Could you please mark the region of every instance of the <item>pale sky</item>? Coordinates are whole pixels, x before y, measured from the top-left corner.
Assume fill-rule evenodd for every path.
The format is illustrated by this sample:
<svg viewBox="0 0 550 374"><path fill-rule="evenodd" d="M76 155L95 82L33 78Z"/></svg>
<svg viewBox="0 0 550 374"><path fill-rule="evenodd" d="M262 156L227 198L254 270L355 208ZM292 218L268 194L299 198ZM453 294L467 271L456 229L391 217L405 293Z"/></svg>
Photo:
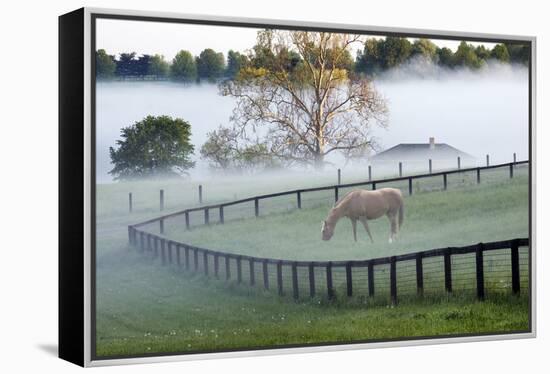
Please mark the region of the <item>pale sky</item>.
<svg viewBox="0 0 550 374"><path fill-rule="evenodd" d="M96 35L96 49L106 49L108 54L117 55L122 52L135 52L139 55L144 54L162 54L168 62L182 49L188 50L197 57L204 48L211 48L218 52L222 52L226 57L228 50L232 49L236 51L243 52L251 48L255 44L257 32L262 29L237 27L202 25L196 25L176 23L106 19L101 19L97 20ZM455 50L460 42L449 40L431 40L437 45ZM475 45L482 44L489 48L493 47L494 43L471 43ZM363 49L359 42L352 54L354 58L357 49Z"/></svg>

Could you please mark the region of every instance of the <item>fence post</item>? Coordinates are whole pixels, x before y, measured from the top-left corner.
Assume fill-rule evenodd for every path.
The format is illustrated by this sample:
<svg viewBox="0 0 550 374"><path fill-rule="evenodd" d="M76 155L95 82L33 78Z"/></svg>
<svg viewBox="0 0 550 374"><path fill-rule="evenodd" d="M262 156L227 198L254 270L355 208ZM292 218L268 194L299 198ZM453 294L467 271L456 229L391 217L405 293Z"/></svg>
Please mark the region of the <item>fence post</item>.
<svg viewBox="0 0 550 374"><path fill-rule="evenodd" d="M370 164L368 167L368 180L371 181L372 179L372 169Z"/></svg>
<svg viewBox="0 0 550 374"><path fill-rule="evenodd" d="M197 272L199 268L198 250L197 248L193 248L194 254L194 270Z"/></svg>
<svg viewBox="0 0 550 374"><path fill-rule="evenodd" d="M203 190L202 185L200 185L198 186L199 198L199 204L202 204L203 202Z"/></svg>
<svg viewBox="0 0 550 374"><path fill-rule="evenodd" d="M484 275L483 252L483 244L479 243L476 250L476 275L477 295L479 300L483 300L485 298L484 279Z"/></svg>
<svg viewBox="0 0 550 374"><path fill-rule="evenodd" d="M159 247L158 249L159 243L158 245L159 240L156 236L154 238L153 236L154 250L154 256L155 258L158 257Z"/></svg>
<svg viewBox="0 0 550 374"><path fill-rule="evenodd" d="M416 275L417 291L417 295L421 297L423 296L423 260L423 256L421 252L418 252L416 256Z"/></svg>
<svg viewBox="0 0 550 374"><path fill-rule="evenodd" d="M269 288L269 281L268 268L268 264L267 260L263 260L262 266L263 268L263 277L264 287L267 291Z"/></svg>
<svg viewBox="0 0 550 374"><path fill-rule="evenodd" d="M369 297L373 297L375 293L374 282L374 266L372 261L369 261L368 264L368 291Z"/></svg>
<svg viewBox="0 0 550 374"><path fill-rule="evenodd" d="M255 217L258 217L259 215L259 199L257 198L255 198L254 201Z"/></svg>
<svg viewBox="0 0 550 374"><path fill-rule="evenodd" d="M161 251L161 262L163 266L166 265L165 248L165 239L161 239L160 241Z"/></svg>
<svg viewBox="0 0 550 374"><path fill-rule="evenodd" d="M140 246L143 251L145 249L144 240L144 233L142 232L140 232Z"/></svg>
<svg viewBox="0 0 550 374"><path fill-rule="evenodd" d="M445 288L448 293L452 293L452 280L451 259L451 250L447 249L444 255L444 266Z"/></svg>
<svg viewBox="0 0 550 374"><path fill-rule="evenodd" d="M348 262L346 265L346 280L347 296L350 297L352 296L353 292L353 288L352 271L351 262Z"/></svg>
<svg viewBox="0 0 550 374"><path fill-rule="evenodd" d="M512 290L514 294L520 294L520 280L519 257L519 252L517 240L513 240L511 244L511 262L512 284Z"/></svg>
<svg viewBox="0 0 550 374"><path fill-rule="evenodd" d="M209 274L208 254L208 252L204 251L203 254L203 269L206 276L210 275Z"/></svg>
<svg viewBox="0 0 550 374"><path fill-rule="evenodd" d="M181 246L180 244L176 244L176 259L178 267L181 267Z"/></svg>
<svg viewBox="0 0 550 374"><path fill-rule="evenodd" d="M432 172L432 159L429 159L429 174L433 173Z"/></svg>
<svg viewBox="0 0 550 374"><path fill-rule="evenodd" d="M159 226L160 234L164 234L164 221L165 220L161 219L159 221Z"/></svg>
<svg viewBox="0 0 550 374"><path fill-rule="evenodd" d="M219 210L219 219L221 224L224 224L224 210L223 205L220 205Z"/></svg>
<svg viewBox="0 0 550 374"><path fill-rule="evenodd" d="M168 259L168 263L171 264L173 263L172 248L172 242L170 241L167 242Z"/></svg>
<svg viewBox="0 0 550 374"><path fill-rule="evenodd" d="M390 260L390 285L391 301L393 305L397 305L397 292L396 271L396 260L395 256L392 256Z"/></svg>
<svg viewBox="0 0 550 374"><path fill-rule="evenodd" d="M326 273L327 291L327 295L329 300L333 299L334 295L333 285L332 272L332 263L333 262L329 261L326 267Z"/></svg>
<svg viewBox="0 0 550 374"><path fill-rule="evenodd" d="M301 204L301 191L297 191L297 205L298 209L301 209L302 205Z"/></svg>
<svg viewBox="0 0 550 374"><path fill-rule="evenodd" d="M242 271L241 256L238 256L236 260L237 260L237 282L240 284L242 281Z"/></svg>
<svg viewBox="0 0 550 374"><path fill-rule="evenodd" d="M487 154L486 157L486 166L490 166L490 161L489 154Z"/></svg>
<svg viewBox="0 0 550 374"><path fill-rule="evenodd" d="M190 228L190 220L189 213L187 210L185 213L185 219L186 229L189 230Z"/></svg>
<svg viewBox="0 0 550 374"><path fill-rule="evenodd" d="M206 208L204 210L204 219L205 225L209 225L209 210L210 209Z"/></svg>
<svg viewBox="0 0 550 374"><path fill-rule="evenodd" d="M219 279L219 254L216 253L214 256L214 275L216 279Z"/></svg>
<svg viewBox="0 0 550 374"><path fill-rule="evenodd" d="M129 205L129 212L131 213L133 210L133 204L132 197L132 193L130 192L128 196L129 200L128 199Z"/></svg>
<svg viewBox="0 0 550 374"><path fill-rule="evenodd" d="M461 168L461 159L459 155L457 158L457 165L459 171Z"/></svg>
<svg viewBox="0 0 550 374"><path fill-rule="evenodd" d="M342 184L341 183L341 169L338 169L337 171L337 175L338 185Z"/></svg>
<svg viewBox="0 0 550 374"><path fill-rule="evenodd" d="M148 234L147 237L147 250L149 251L153 251L154 241L152 245L152 241L156 240L152 237L152 234Z"/></svg>
<svg viewBox="0 0 550 374"><path fill-rule="evenodd" d="M255 278L254 263L253 259L249 259L249 273L250 285L253 286L255 285Z"/></svg>
<svg viewBox="0 0 550 374"><path fill-rule="evenodd" d="M292 272L292 278L293 296L296 301L299 297L298 281L297 272L297 266L296 262L293 262L291 266Z"/></svg>
<svg viewBox="0 0 550 374"><path fill-rule="evenodd" d="M189 252L189 248L187 245L184 247L185 255L185 266L186 270L188 270L190 269Z"/></svg>
<svg viewBox="0 0 550 374"><path fill-rule="evenodd" d="M399 177L402 177L402 162L399 162Z"/></svg>
<svg viewBox="0 0 550 374"><path fill-rule="evenodd" d="M308 266L309 279L309 283L310 297L314 297L315 295L315 278L314 267L313 263L310 262Z"/></svg>
<svg viewBox="0 0 550 374"><path fill-rule="evenodd" d="M443 173L443 180L444 186L444 190L447 190L447 174L445 173Z"/></svg>
<svg viewBox="0 0 550 374"><path fill-rule="evenodd" d="M376 190L376 184L374 181L372 184L372 190Z"/></svg>
<svg viewBox="0 0 550 374"><path fill-rule="evenodd" d="M230 259L228 255L224 255L225 265L226 280L229 280L231 276L230 265Z"/></svg>
<svg viewBox="0 0 550 374"><path fill-rule="evenodd" d="M334 192L335 202L337 202L339 198L339 190L338 186L335 186L334 188Z"/></svg>
<svg viewBox="0 0 550 374"><path fill-rule="evenodd" d="M410 179L409 177L408 182L409 195L412 195L413 193L413 182L411 177Z"/></svg>
<svg viewBox="0 0 550 374"><path fill-rule="evenodd" d="M477 180L477 184L480 184L480 170L479 166L476 170Z"/></svg>
<svg viewBox="0 0 550 374"><path fill-rule="evenodd" d="M517 161L516 157L516 154L514 151L513 156L513 162L515 165Z"/></svg>
<svg viewBox="0 0 550 374"><path fill-rule="evenodd" d="M282 261L278 261L277 264L277 283L278 293L279 295L283 295L283 291L282 274Z"/></svg>
<svg viewBox="0 0 550 374"><path fill-rule="evenodd" d="M513 168L514 164L513 163L509 165L509 172L510 178L513 178Z"/></svg>
<svg viewBox="0 0 550 374"><path fill-rule="evenodd" d="M160 191L160 211L163 211L164 209L164 191L162 188Z"/></svg>

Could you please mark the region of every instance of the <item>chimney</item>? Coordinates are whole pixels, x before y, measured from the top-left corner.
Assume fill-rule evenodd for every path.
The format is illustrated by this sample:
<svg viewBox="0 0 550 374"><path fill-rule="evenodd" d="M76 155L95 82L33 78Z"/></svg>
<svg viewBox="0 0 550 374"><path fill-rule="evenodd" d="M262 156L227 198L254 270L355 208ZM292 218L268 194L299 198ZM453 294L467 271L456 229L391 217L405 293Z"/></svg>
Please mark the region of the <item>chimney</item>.
<svg viewBox="0 0 550 374"><path fill-rule="evenodd" d="M431 150L435 149L435 141L434 137L430 137L429 140L429 149Z"/></svg>

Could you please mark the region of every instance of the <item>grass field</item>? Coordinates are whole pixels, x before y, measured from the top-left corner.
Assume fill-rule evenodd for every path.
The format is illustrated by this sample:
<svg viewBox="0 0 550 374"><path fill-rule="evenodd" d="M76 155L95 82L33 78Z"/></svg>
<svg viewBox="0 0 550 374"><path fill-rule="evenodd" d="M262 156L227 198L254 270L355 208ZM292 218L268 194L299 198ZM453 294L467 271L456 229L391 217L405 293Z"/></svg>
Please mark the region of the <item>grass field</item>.
<svg viewBox="0 0 550 374"><path fill-rule="evenodd" d="M529 297L501 296L482 302L459 296L409 300L394 307L387 305L372 306L364 298L327 302L323 297L295 302L286 297L276 297L270 292L212 280L184 272L174 267L163 267L151 257L138 254L127 245L127 225L158 216L158 187L167 190L167 212L193 205L196 196L183 194L176 204L169 199L187 184L179 182L147 182L98 186L96 332L97 356L140 355L168 352L192 352L285 345L389 339L405 337L526 331L529 326ZM383 219L372 223L375 245L370 245L361 229L358 244L352 242L350 223L341 221L331 242L323 243L320 239L320 224L330 204L330 195L306 202L303 210L278 211L262 205L264 217L230 221L226 224L195 228L188 232L175 225L167 224L167 236L203 246L272 257L319 259L366 258L480 241L499 240L528 235L528 190L526 173L520 170L512 181L502 170L487 175L479 187L469 176L450 180L450 191L439 191L428 182L415 186L415 195L406 198L406 217L400 241L392 246L387 245L388 225ZM297 189L296 182L281 181L271 184L257 183L240 192L237 184L227 184L216 193L215 200L224 201L277 190L282 184ZM129 188L140 197L137 208L130 216L127 211L127 193ZM285 249L288 243L294 244L294 249Z"/></svg>
<svg viewBox="0 0 550 374"><path fill-rule="evenodd" d="M397 243L388 244L389 222L386 217L368 222L376 242L371 243L363 227L358 224L358 242L354 243L350 221L344 218L337 224L334 237L329 241L322 241L320 231L321 223L329 211L332 201L313 208L290 211L253 218L228 221L223 225L217 224L199 226L187 231L180 219L165 222L165 236L186 243L211 249L263 257L303 260L342 260L374 258L449 246L462 246L480 242L496 241L528 236L528 192L526 176L496 183L477 185L462 189L418 193L405 197L405 219Z"/></svg>

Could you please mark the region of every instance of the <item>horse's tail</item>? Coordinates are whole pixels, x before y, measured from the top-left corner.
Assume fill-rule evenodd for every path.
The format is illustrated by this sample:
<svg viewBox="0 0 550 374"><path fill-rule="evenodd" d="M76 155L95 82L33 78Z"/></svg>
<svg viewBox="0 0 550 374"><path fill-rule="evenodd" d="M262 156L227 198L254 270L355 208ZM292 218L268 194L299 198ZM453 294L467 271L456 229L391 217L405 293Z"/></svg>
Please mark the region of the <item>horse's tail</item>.
<svg viewBox="0 0 550 374"><path fill-rule="evenodd" d="M401 228L404 218L404 203L405 202L401 201L401 204L399 208L399 215L398 220L399 228Z"/></svg>

